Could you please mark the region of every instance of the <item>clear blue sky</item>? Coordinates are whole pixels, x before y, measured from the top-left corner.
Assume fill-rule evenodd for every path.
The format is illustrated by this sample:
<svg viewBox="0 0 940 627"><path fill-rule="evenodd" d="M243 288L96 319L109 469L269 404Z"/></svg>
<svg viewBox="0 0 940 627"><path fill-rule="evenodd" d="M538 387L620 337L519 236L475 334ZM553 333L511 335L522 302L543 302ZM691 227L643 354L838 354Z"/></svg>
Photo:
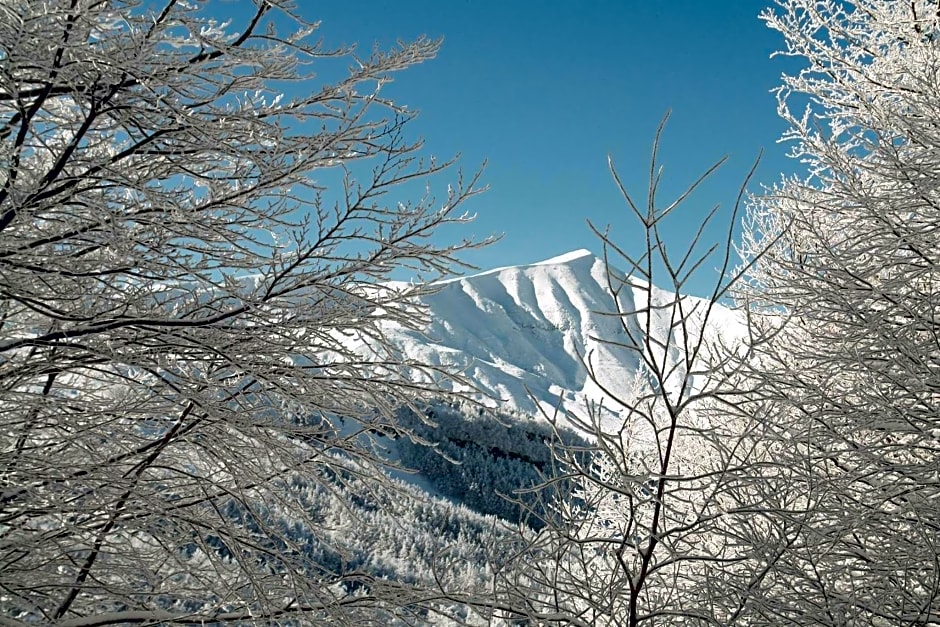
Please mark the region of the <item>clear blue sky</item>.
<svg viewBox="0 0 940 627"><path fill-rule="evenodd" d="M641 238L607 170L607 155L611 154L626 184L644 200L651 142L658 123L667 110L673 110L662 150L665 178L663 198L678 191L718 158L728 154L729 161L669 229L670 244L679 253L700 216L719 201L725 209L710 237L722 237L739 184L761 149L765 152L755 183L771 183L798 167L785 157L786 147L776 142L783 130L771 89L779 84L781 72L793 69L793 61L768 58L783 42L756 17L771 0L384 0L320 2L299 1L303 15L322 21L321 34L328 44L359 42L365 48L423 35L445 37L438 59L400 74L385 93L422 112L413 129L425 137L429 150L442 157L460 152L466 170L488 160L484 180L492 189L466 207L479 215L470 230L479 236L502 232L502 241L467 258L483 268L528 263L580 248L602 251L584 221L611 226L614 239L629 250L640 250ZM692 291L704 294L713 275L703 275Z"/></svg>

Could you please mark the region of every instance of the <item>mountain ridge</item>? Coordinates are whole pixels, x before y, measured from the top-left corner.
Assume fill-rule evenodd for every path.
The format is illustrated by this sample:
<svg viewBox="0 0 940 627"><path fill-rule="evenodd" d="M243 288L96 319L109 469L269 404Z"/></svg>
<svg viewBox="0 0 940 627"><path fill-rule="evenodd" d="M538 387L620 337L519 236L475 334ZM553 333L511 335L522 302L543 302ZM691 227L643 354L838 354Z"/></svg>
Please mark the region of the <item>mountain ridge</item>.
<svg viewBox="0 0 940 627"><path fill-rule="evenodd" d="M561 411L585 417L590 405L604 408L605 419L615 423L629 399L624 394L604 392L628 389L634 380L648 375L639 352L628 348L636 338L642 344L648 332L663 349L658 357L674 364L683 358L682 339L668 313L675 294L629 277L584 248L530 264L502 267L439 282L437 291L420 299L430 314L430 325L420 332L399 328L388 328L391 341L406 357L460 370L477 385L476 399L499 410L533 416ZM705 299L682 295L683 304L691 311L690 340L696 341L703 331L713 338L733 337L744 331L741 317L721 304L712 305L709 323L702 328L701 320L709 304ZM621 285L628 280L615 301L610 285Z"/></svg>

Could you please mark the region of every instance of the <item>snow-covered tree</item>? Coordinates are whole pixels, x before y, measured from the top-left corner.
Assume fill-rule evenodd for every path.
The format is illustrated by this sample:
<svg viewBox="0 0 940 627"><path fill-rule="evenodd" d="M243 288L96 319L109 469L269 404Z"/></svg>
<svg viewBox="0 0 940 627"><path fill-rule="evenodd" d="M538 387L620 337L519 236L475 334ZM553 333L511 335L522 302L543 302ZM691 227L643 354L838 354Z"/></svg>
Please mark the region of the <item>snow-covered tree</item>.
<svg viewBox="0 0 940 627"><path fill-rule="evenodd" d="M762 17L786 38L785 54L805 60L805 69L785 78L777 96L795 157L806 163L807 176L788 178L753 201L743 248L747 261L755 263L738 295L768 340L755 347L749 412L766 416L761 438L772 454L765 469L765 508L777 531L775 541L786 547L764 577L749 590L753 624L798 625L919 625L940 623L940 545L940 317L940 6L929 0L785 0ZM767 528L755 528L747 542L767 542Z"/></svg>
<svg viewBox="0 0 940 627"><path fill-rule="evenodd" d="M596 436L590 464L562 447L562 465L581 486L573 499L556 498L560 514L521 551L527 568L505 576L505 588L523 616L571 624L908 625L940 624L940 546L940 322L940 5L928 0L782 0L762 18L785 37L785 53L806 60L805 69L784 78L778 100L795 156L806 165L806 175L787 179L751 200L741 247L745 264L723 284L738 298L749 329L737 347L702 344L687 332L696 319L679 294L693 255L671 265L658 231L664 213L653 203L659 175L652 171L648 211L634 211L649 235L645 256L621 255L629 269L627 280L612 277L611 292L647 291L634 307L616 306L626 339L610 339L637 350L650 382L624 382L620 397L629 407L623 430L613 429L609 412L582 427ZM648 285L657 266L672 280L659 302ZM685 348L671 358L668 339ZM665 324L648 324L655 312Z"/></svg>
<svg viewBox="0 0 940 627"><path fill-rule="evenodd" d="M583 356L589 379L618 405L589 407L587 419L573 414L546 416L554 425L572 424L592 439L590 445L555 442L557 467L537 493L544 503L544 528L525 537L514 568L498 573L507 604L538 624L624 625L663 624L732 625L739 617L742 599L733 583L736 578L750 579L761 566L737 540L735 518L749 497L751 451L742 445L754 419L735 409L737 371L743 356L731 347L748 347L739 334L745 323L716 303L736 280L733 275L718 281L710 300L683 295L690 279L707 259L718 258L730 275L732 250L730 234L723 246L706 247L701 236L715 212L704 217L688 253L677 259L668 254L662 237L669 222L694 201L693 191L722 163L718 163L672 202L659 201L661 174L657 159L661 127L655 142L646 204L637 203L610 168L628 207L646 235L646 248L635 254L620 249L606 231L596 230L604 243L610 306L608 314L620 322L617 336L596 338L601 344L627 351L638 363L634 380L610 382L593 354ZM741 207L743 188L734 207Z"/></svg>
<svg viewBox="0 0 940 627"><path fill-rule="evenodd" d="M407 137L413 113L381 95L393 72L434 57L439 42L422 39L365 55L322 47L316 24L302 19L286 1L241 2L249 11L228 21L207 16L198 2L115 0L15 0L0 3L0 613L5 624L103 624L310 621L318 623L387 624L400 606L421 607L426 594L398 583L378 580L338 557L331 566L314 559L298 539L316 531L320 516L299 506L293 487L319 481L328 489L385 490L373 436L396 433L395 409L441 393L437 384L456 375L428 365L403 361L383 338L382 323L420 327L424 315L411 298L429 289L426 282L460 265L454 255L475 243L441 244L431 237L441 225L466 221L457 208L476 191L477 176L459 180L435 200L429 181L452 164L422 157L422 143ZM402 269L419 277L409 285L382 281ZM307 529L293 534L284 520Z"/></svg>

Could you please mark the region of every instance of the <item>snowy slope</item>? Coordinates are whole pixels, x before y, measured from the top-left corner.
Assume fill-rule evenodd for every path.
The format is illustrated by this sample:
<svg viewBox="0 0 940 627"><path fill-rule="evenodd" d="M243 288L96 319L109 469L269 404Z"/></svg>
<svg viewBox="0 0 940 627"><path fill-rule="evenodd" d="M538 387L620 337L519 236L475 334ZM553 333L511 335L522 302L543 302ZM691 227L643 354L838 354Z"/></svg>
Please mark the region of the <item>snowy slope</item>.
<svg viewBox="0 0 940 627"><path fill-rule="evenodd" d="M583 249L534 264L502 268L443 282L439 291L423 299L431 313L432 324L423 335L401 329L389 329L394 341L406 355L426 362L460 367L492 400L487 403L532 416L560 405L566 410L584 416L587 402L603 403L613 419L623 407L600 388L616 392L626 390L637 376L647 377L638 353L623 346L631 342L618 317L603 314L616 310L608 284L608 269L603 260ZM674 361L682 358L682 338L670 333L668 309L655 310L648 326L645 313L629 316L625 321L635 337L642 338L647 332L669 348L656 357ZM709 337L720 335L731 339L743 333L743 326L734 313L716 304L707 333ZM620 311L631 312L646 308L648 291L637 286L622 290ZM683 306L695 309L699 319L708 302L687 296ZM652 288L653 305L672 301L672 294ZM586 363L590 364L601 386L594 383L587 375ZM694 339L702 331L694 324L690 334ZM611 270L614 276L624 276L618 270Z"/></svg>

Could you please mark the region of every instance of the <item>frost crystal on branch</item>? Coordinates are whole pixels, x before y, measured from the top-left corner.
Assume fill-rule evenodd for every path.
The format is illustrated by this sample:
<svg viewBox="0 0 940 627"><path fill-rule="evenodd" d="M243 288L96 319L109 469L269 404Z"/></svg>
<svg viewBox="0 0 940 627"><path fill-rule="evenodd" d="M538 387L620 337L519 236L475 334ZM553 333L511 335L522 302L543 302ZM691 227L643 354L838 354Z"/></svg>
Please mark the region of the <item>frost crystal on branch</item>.
<svg viewBox="0 0 940 627"><path fill-rule="evenodd" d="M458 376L433 366L401 359L383 337L382 321L419 328L425 315L412 301L434 278L460 265L455 255L476 243L439 244L432 236L441 225L467 221L459 206L477 191L477 176L461 177L443 195L405 203L393 198L397 188L434 178L452 164L421 159L422 143L407 138L412 114L377 94L392 73L435 56L439 42L423 39L361 57L333 84L314 78L323 66L347 62L353 51L324 49L315 24L306 22L285 3L259 1L245 19L221 22L202 14L199 4L20 0L0 4L0 606L5 618L29 623L112 624L127 622L256 622L265 624L303 615L305 620L361 624L427 598L420 588L379 581L341 561L329 567L305 549L302 528L317 533L317 512L304 510L294 492L299 480L336 489L348 476L374 477L374 491L392 490L381 474L372 438L399 433L393 411L441 393L439 384ZM378 286L400 268L421 277L411 285Z"/></svg>
<svg viewBox="0 0 940 627"><path fill-rule="evenodd" d="M809 177L787 179L753 200L742 253L753 265L738 295L769 340L758 348L751 375L753 409L768 416L764 442L774 454L767 469L767 510L777 512L778 543L785 547L766 577L750 590L754 615L778 624L865 625L933 624L939 621L936 529L940 516L936 462L940 444L935 435L940 413L938 251L940 247L940 44L940 9L934 1L788 1L763 15L767 24L784 35L787 53L806 60L806 68L786 80L778 95L794 154L809 165Z"/></svg>

